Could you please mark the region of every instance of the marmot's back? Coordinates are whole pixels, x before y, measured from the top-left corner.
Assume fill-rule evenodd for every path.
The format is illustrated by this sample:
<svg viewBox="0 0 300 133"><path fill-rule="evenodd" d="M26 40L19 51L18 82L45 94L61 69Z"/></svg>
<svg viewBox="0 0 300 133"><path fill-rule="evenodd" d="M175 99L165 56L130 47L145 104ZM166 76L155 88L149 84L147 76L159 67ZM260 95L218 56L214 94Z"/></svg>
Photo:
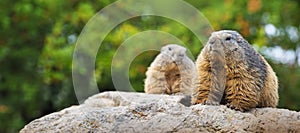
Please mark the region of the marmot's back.
<svg viewBox="0 0 300 133"><path fill-rule="evenodd" d="M199 76L198 86L193 95L192 102L194 104L202 103L205 104L226 104L232 108L243 111L258 107L276 107L278 102L278 87L277 78L273 70L263 57L252 48L252 47L241 35L234 31L225 31L213 32L210 38L198 57L196 64Z"/></svg>

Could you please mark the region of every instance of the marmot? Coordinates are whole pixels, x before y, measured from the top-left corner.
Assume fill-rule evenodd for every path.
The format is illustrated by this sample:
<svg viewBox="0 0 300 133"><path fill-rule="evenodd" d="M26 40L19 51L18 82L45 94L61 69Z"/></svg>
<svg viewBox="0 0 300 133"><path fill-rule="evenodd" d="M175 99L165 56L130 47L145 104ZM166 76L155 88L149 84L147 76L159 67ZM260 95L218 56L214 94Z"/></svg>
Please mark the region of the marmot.
<svg viewBox="0 0 300 133"><path fill-rule="evenodd" d="M161 48L160 54L157 56L151 64L146 73L145 85L144 89L146 93L157 94L179 94L192 95L193 89L197 74L196 67L194 63L186 54L186 48L175 44L170 44Z"/></svg>
<svg viewBox="0 0 300 133"><path fill-rule="evenodd" d="M258 107L276 107L279 99L278 94L278 81L274 71L264 58L257 52L254 49L238 32L229 30L223 30L221 31L213 32L210 37L207 43L202 50L196 61L196 68L198 72L198 81L196 82L197 86L192 95L192 104L199 104L199 103L211 105L225 104L229 107L236 110L245 111Z"/></svg>

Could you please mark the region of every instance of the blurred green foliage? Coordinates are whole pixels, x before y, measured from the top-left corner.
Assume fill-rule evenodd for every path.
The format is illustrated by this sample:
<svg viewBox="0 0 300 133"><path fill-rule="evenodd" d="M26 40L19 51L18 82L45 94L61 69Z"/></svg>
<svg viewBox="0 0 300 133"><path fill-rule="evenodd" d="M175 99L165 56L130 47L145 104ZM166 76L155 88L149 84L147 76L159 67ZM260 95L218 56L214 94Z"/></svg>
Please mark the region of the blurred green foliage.
<svg viewBox="0 0 300 133"><path fill-rule="evenodd" d="M0 69L0 132L16 132L29 122L34 119L50 113L78 103L73 89L72 78L72 60L73 52L76 40L84 26L93 15L106 6L115 1L113 0L67 0L63 1L59 0L20 0L18 1L0 0ZM299 32L300 28L300 17L298 13L300 12L300 2L293 0L279 0L270 2L260 0L238 1L229 0L221 1L215 0L207 1L201 0L197 1L189 0L185 0L189 3L199 9L211 23L215 30L228 29L238 30L248 41L255 45L258 50L264 54L263 50L270 47L279 46L283 49L292 51L294 56L293 60L288 63L283 63L267 55L266 56L276 72L279 78L280 107L296 110L300 110L300 70L299 66L300 46ZM195 58L203 46L201 43L189 29L174 21L166 18L151 16L143 16L130 19L115 27L106 38L99 49L95 69L95 74L100 91L114 90L111 78L111 61L118 46L129 37L137 33L147 30L158 30L170 33L177 37L187 45ZM142 92L143 88L144 73L158 51L148 51L135 58L130 67L129 74L131 83L136 90ZM268 34L267 25L275 28L274 34Z"/></svg>

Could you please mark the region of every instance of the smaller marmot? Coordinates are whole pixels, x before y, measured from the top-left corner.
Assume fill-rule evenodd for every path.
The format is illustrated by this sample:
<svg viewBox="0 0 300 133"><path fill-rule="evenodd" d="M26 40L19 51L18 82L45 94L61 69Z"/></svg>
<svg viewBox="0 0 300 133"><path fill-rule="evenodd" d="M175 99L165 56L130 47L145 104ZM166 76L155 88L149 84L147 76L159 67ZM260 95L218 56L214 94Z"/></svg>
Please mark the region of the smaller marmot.
<svg viewBox="0 0 300 133"><path fill-rule="evenodd" d="M197 59L196 64L198 75L197 87L192 96L192 104L199 104L199 103L211 105L225 104L229 107L241 111L246 111L258 107L276 107L279 99L278 94L278 83L276 75L271 67L264 58L257 52L253 48L240 34L235 31L224 30L222 31L213 32L207 43L202 50Z"/></svg>
<svg viewBox="0 0 300 133"><path fill-rule="evenodd" d="M193 90L194 85L197 74L196 68L194 63L186 54L186 48L175 44L170 44L161 48L160 53L151 64L146 73L145 85L144 92L152 94L178 94L191 95Z"/></svg>

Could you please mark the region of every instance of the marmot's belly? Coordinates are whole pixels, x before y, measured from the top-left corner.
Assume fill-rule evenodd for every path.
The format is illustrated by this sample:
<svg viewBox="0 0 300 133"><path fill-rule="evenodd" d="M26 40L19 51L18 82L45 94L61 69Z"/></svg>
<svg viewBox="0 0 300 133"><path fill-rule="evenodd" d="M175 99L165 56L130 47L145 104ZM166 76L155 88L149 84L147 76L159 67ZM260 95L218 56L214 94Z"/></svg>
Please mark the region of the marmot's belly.
<svg viewBox="0 0 300 133"><path fill-rule="evenodd" d="M180 88L181 80L180 72L178 67L175 63L171 63L171 64L167 66L167 71L165 73L166 83L167 81L166 91L165 93L167 94L171 94L175 93L180 92Z"/></svg>
<svg viewBox="0 0 300 133"><path fill-rule="evenodd" d="M240 95L244 94L246 95L255 92L256 94L263 89L265 81L266 78L262 78L262 76L266 77L267 76L261 73L260 72L258 68L249 68L244 64L246 63L239 63L239 64L233 67L226 67L226 75L225 96L225 100L228 99L226 100L230 99L231 95L236 95L235 93L239 92ZM252 95L249 95L249 99L250 97Z"/></svg>

